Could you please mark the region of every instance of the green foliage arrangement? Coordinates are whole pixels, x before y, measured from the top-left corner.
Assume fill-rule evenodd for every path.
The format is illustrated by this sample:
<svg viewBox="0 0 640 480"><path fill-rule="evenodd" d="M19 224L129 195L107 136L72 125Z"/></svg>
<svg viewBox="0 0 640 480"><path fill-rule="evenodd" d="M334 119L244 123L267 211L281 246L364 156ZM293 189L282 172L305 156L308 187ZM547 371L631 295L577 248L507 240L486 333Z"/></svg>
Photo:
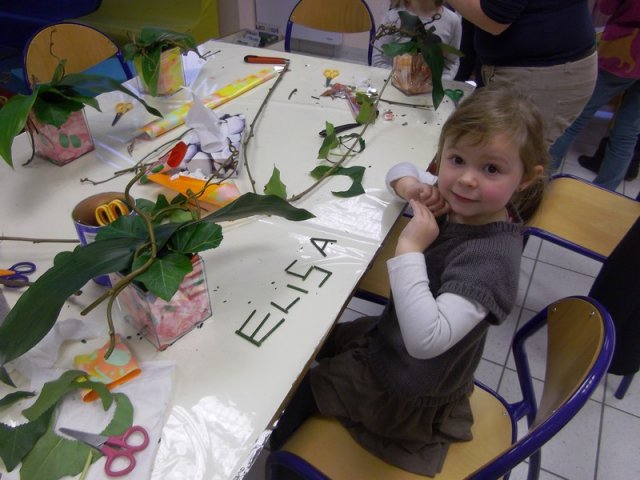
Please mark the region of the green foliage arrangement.
<svg viewBox="0 0 640 480"><path fill-rule="evenodd" d="M138 100L153 115L162 116L160 112L149 105L141 98L115 80L104 76L75 73L66 75L64 69L65 62L63 59L57 67L50 83L37 84L30 95L19 94L12 96L0 111L0 155L9 166L13 167L11 148L15 137L31 122L29 115L31 111L40 122L60 128L73 112L81 110L86 104L100 111L100 106L95 96L106 92L118 90Z"/></svg>
<svg viewBox="0 0 640 480"><path fill-rule="evenodd" d="M205 190L187 196L179 194L170 202L161 194L155 202L143 199L134 200L129 191L147 171L140 171L128 184L124 193L125 201L136 214L121 217L99 231L94 242L69 252L61 252L55 257L53 266L39 277L21 296L0 327L0 374L0 380L9 376L2 366L30 350L51 330L66 300L94 277L117 272L124 277L84 310L80 313L84 315L108 298L107 315L112 349L116 341L111 312L115 297L133 281L153 294L167 301L171 300L184 278L192 270L191 255L218 247L222 239L222 229L218 223L261 214L275 215L294 221L301 221L314 217L306 210L297 208L275 195L245 194L226 206L206 216L201 215L198 198Z"/></svg>
<svg viewBox="0 0 640 480"><path fill-rule="evenodd" d="M401 23L400 27L393 25L380 25L375 38L398 34L409 39L405 42L391 42L382 46L384 54L391 57L408 53L412 54L420 53L431 70L433 87L432 94L433 105L436 110L444 97L444 89L442 83L442 75L444 64L445 53L451 53L462 56L462 52L451 46L442 42L441 38L436 34L434 25L426 28L420 18L405 11L398 11Z"/></svg>
<svg viewBox="0 0 640 480"><path fill-rule="evenodd" d="M57 480L66 476L76 476L84 471L101 456L100 452L80 442L61 437L55 433L56 415L56 407L67 394L89 388L94 389L98 394L104 411L115 405L112 419L101 435L121 435L133 424L133 407L128 397L121 393L112 394L103 383L90 381L86 373L81 371L72 370L63 373L59 378L45 384L35 402L21 413L28 421L16 426L12 426L0 423L0 457L8 471L13 471L21 462L20 479ZM8 406L22 399L35 396L33 392L15 391L0 399L0 406Z"/></svg>
<svg viewBox="0 0 640 480"><path fill-rule="evenodd" d="M123 46L123 56L125 60L138 61L141 68L138 73L149 90L149 94L156 97L158 93L158 80L160 72L160 62L162 52L175 48L179 48L183 54L192 51L200 55L197 49L197 45L194 39L190 34L186 33L172 31L155 27L144 27L138 36L130 35L131 41Z"/></svg>

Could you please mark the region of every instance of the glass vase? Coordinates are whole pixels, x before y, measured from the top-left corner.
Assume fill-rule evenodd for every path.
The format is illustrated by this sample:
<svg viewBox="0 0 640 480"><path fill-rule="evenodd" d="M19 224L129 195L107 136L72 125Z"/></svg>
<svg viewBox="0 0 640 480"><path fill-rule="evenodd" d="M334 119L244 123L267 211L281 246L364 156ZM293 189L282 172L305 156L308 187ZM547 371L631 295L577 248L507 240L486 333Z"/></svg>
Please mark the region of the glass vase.
<svg viewBox="0 0 640 480"><path fill-rule="evenodd" d="M392 84L406 95L413 95L427 93L432 91L431 75L431 71L421 54L407 54L398 55L393 58L392 77Z"/></svg>
<svg viewBox="0 0 640 480"><path fill-rule="evenodd" d="M60 166L65 165L94 149L94 145L84 110L84 109L72 113L64 124L59 128L49 124L45 124L38 119L33 112L30 112L27 127L33 141L35 153Z"/></svg>
<svg viewBox="0 0 640 480"><path fill-rule="evenodd" d="M132 325L160 351L165 349L192 329L202 324L212 313L207 281L202 258L196 254L192 259L193 269L184 279L178 290L169 302L163 300L133 284L129 284L117 297L117 301L126 321ZM123 277L119 274L110 274L113 286Z"/></svg>
<svg viewBox="0 0 640 480"><path fill-rule="evenodd" d="M157 81L157 96L165 96L170 95L181 89L184 85L185 79L182 55L181 50L177 47L162 52L160 58L160 68ZM144 94L150 94L151 90L141 75L142 70L140 57L134 58L134 64L138 74L138 82L140 91Z"/></svg>

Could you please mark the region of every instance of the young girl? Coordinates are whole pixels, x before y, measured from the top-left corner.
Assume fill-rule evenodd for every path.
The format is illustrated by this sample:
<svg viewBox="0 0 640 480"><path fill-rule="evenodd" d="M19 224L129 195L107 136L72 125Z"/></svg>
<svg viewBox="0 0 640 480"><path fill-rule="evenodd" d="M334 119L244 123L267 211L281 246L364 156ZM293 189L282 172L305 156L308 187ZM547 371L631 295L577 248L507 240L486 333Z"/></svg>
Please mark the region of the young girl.
<svg viewBox="0 0 640 480"><path fill-rule="evenodd" d="M515 304L523 244L518 213L510 207L510 198L518 191L525 191L543 172L547 149L543 137L543 122L535 106L508 86L479 89L460 105L443 126L437 154L438 164L437 191L422 180L433 183L429 175L406 163L391 168L386 180L396 193L411 204L415 214L398 239L394 257L387 262L393 297L380 317L367 317L339 325L321 352L318 365L309 372L278 425L271 445L277 447L313 411L337 417L363 447L391 464L418 474L433 476L441 470L450 442L471 439L472 414L468 400L473 388L474 373L482 355L487 329L504 321ZM436 192L449 204L449 213L438 221L422 201L432 202Z"/></svg>
<svg viewBox="0 0 640 480"><path fill-rule="evenodd" d="M459 50L462 32L461 18L454 12L443 6L443 0L391 0L390 7L381 20L380 24L384 25L391 24L400 25L399 11L404 10L420 18L427 28L434 25L436 34L441 38L443 43L450 45ZM374 43L374 51L372 61L373 66L391 69L392 63L392 58L385 55L382 51L382 47L385 43L408 41L397 35L389 35L377 39ZM449 54L445 55L445 63L442 78L450 80L454 79L458 69L460 61L458 55ZM439 15L439 19L432 21L434 15Z"/></svg>

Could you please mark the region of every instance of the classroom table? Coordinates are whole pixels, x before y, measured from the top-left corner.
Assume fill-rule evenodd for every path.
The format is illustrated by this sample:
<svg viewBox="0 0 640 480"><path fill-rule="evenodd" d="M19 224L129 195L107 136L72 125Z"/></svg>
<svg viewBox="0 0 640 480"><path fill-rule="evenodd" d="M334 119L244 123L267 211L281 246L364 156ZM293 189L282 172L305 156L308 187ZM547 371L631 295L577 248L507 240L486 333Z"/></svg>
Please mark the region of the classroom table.
<svg viewBox="0 0 640 480"><path fill-rule="evenodd" d="M398 161L410 161L426 168L436 152L439 130L454 106L447 97L437 110L380 102L381 115L365 132L366 149L350 157L343 166L365 166L364 194L346 199L331 194L350 186L348 177L330 177L294 204L312 212L316 217L301 223L263 216L223 224L224 239L219 247L202 253L213 310L212 317L162 352L145 340L141 340L116 310L116 328L141 362L168 362L174 365L167 405L158 421L161 438L152 438L150 478L228 479L242 477L251 467L287 399L348 302L355 287L405 205L387 191L384 180L387 170ZM199 48L212 53L189 88L166 98L146 98L165 113L188 101L192 92L202 97L242 77L271 66L244 63L244 55L278 55L290 59L289 67L255 124L246 155L259 194L276 166L289 196L303 191L314 182L308 172L323 162L316 158L323 139L317 134L329 122L338 125L355 121L346 100L320 96L326 90L324 69L337 69L340 75L332 81L380 91L389 74L386 70L328 59L209 41ZM186 128L181 126L154 140L135 142L131 154L127 150L139 127L153 118L138 104L112 128L114 103L128 99L113 91L98 98L103 112L85 109L97 148L62 168L37 157L25 167L31 149L25 134L14 142L14 172L2 164L0 195L3 207L0 223L1 235L43 238L76 238L69 212L81 199L102 191L121 191L130 177L124 176L96 186L79 179L105 180L117 169L129 167L162 144L178 137ZM0 267L25 259L37 264L36 276L49 268L57 251L72 249L72 245L0 241ZM215 109L216 113L244 114L249 127L275 78ZM91 281L80 296L70 299L58 319L79 318L79 311L105 290ZM407 97L389 84L381 98L416 105L430 104L430 94ZM89 345L76 341L65 344L55 365L70 368L70 358ZM132 196L154 198L159 192L171 196L172 191L152 183L134 187ZM89 314L85 320L104 326L104 335L92 344L101 345L107 339L104 304ZM252 189L243 165L237 183L242 192ZM257 339L280 322L271 335L258 346L245 337ZM10 304L14 304L21 290L3 289ZM260 331L253 333L259 322L269 316ZM385 110L393 112L392 120L382 119ZM134 420L139 420L145 408L137 408ZM122 478L144 478L139 474ZM454 84L469 91L468 85Z"/></svg>

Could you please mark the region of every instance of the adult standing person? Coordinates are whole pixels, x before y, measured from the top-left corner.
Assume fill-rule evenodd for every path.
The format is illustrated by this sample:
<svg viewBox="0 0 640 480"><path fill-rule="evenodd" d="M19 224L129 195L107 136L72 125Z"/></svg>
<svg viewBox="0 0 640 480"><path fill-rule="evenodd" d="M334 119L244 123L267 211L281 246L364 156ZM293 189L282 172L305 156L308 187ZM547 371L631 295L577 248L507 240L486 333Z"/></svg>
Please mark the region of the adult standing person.
<svg viewBox="0 0 640 480"><path fill-rule="evenodd" d="M603 14L610 15L605 26L600 42L598 64L598 77L593 95L580 115L551 148L552 169L559 169L564 158L575 138L599 108L621 93L622 99L616 113L614 123L611 129L603 159L593 183L614 191L625 177L634 156L634 151L640 130L640 0L599 0L599 7ZM585 167L591 169L588 162Z"/></svg>
<svg viewBox="0 0 640 480"><path fill-rule="evenodd" d="M545 121L545 139L550 146L555 141L580 113L590 97L597 77L597 61L595 47L595 33L587 0L448 0L448 4L477 27L475 35L475 49L482 65L482 78L485 85L497 82L511 83L527 93L541 111Z"/></svg>

